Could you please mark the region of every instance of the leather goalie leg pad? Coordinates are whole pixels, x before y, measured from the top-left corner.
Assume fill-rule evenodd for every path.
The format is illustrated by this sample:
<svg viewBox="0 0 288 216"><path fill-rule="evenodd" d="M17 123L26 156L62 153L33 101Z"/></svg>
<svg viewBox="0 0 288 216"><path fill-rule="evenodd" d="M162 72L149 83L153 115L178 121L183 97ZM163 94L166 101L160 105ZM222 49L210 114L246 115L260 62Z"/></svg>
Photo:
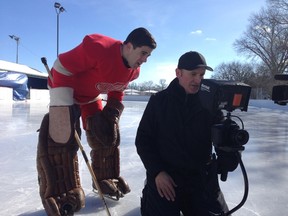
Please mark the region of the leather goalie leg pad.
<svg viewBox="0 0 288 216"><path fill-rule="evenodd" d="M104 147L102 146L96 150L91 150L90 156L91 154L92 167L94 172L96 176L99 181L106 179L111 179L119 177L120 169L120 168L119 147Z"/></svg>
<svg viewBox="0 0 288 216"><path fill-rule="evenodd" d="M61 196L55 197L50 197L46 199L42 200L43 205L48 216L69 215L74 215L74 212L76 212L80 210L80 209L84 207L83 202L85 198L84 192L82 188L77 188L70 191L66 194L61 194Z"/></svg>
<svg viewBox="0 0 288 216"><path fill-rule="evenodd" d="M37 167L39 184L40 196L44 207L47 214L55 216L62 215L72 215L85 206L85 196L80 184L79 169L77 153L78 147L76 141L74 141L64 145L55 143L48 135L49 120L49 116L47 113L44 117L40 127L37 151Z"/></svg>
<svg viewBox="0 0 288 216"><path fill-rule="evenodd" d="M50 121L49 128L49 134L52 139L56 142L60 144L65 144L74 139L74 119L73 106L50 106L49 109L49 123Z"/></svg>
<svg viewBox="0 0 288 216"><path fill-rule="evenodd" d="M96 150L92 150L91 153L92 167L98 181L101 190L103 194L108 194L114 196L121 194L125 194L131 191L130 190L129 186L123 178L119 176L120 172L120 162L119 147L109 147L109 148L100 146L102 147ZM94 184L93 182L93 187L96 189Z"/></svg>

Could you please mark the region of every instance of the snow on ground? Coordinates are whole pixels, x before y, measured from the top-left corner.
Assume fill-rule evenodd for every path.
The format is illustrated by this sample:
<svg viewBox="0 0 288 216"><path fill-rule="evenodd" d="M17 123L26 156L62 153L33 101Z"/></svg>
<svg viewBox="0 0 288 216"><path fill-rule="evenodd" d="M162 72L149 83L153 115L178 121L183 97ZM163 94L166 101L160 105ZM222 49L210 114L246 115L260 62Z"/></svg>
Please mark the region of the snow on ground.
<svg viewBox="0 0 288 216"><path fill-rule="evenodd" d="M287 215L288 191L288 121L288 107L276 105L269 101L251 101L247 112L236 111L232 113L241 117L244 122L245 128L250 133L250 138L245 150L241 155L248 174L249 184L249 191L248 198L243 207L232 215L239 216L282 216ZM24 102L16 102L0 100L0 129L1 139L0 144L1 148L0 155L0 201L1 205L0 216L12 216L16 215L27 216L42 216L46 215L41 202L38 191L36 164L37 131L43 116L48 110L48 100L36 100ZM145 171L136 151L134 143L137 127L147 102L143 101L124 101L125 109L121 118L121 174L128 182L132 191L119 201L106 200L108 206L112 216L140 216L139 209L141 192L145 176ZM101 199L93 194L91 190L91 177L82 156L79 152L81 182L86 195L86 207L74 215L107 215ZM220 183L229 206L232 210L241 200L244 190L242 173L239 167L237 170L229 174L226 182ZM85 151L89 155L90 149L84 136L82 140Z"/></svg>

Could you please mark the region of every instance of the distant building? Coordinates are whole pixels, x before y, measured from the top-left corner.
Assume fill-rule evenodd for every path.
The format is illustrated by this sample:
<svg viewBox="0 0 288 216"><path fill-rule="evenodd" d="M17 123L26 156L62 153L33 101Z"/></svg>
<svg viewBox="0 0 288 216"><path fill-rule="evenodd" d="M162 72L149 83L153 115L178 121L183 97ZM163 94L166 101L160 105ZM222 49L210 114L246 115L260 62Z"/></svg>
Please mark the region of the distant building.
<svg viewBox="0 0 288 216"><path fill-rule="evenodd" d="M133 89L126 89L125 91L124 89L124 94L127 95L152 95L158 92L154 90L140 91Z"/></svg>
<svg viewBox="0 0 288 216"><path fill-rule="evenodd" d="M4 91L3 87L5 88L11 88L13 91L13 100L22 100L29 99L30 97L30 90L33 89L47 89L47 82L48 74L46 73L42 73L39 71L31 68L25 65L13 63L11 62L0 60L0 88Z"/></svg>

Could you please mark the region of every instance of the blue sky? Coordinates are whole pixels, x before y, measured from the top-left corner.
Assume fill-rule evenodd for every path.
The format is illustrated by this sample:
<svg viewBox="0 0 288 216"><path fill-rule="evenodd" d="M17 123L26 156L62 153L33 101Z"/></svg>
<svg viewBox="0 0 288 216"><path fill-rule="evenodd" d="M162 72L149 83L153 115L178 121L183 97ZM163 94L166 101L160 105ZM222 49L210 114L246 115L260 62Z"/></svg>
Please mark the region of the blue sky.
<svg viewBox="0 0 288 216"><path fill-rule="evenodd" d="M87 0L83 1L77 0L58 0L67 11L60 14L59 52L65 52L78 45L86 34L101 33L122 40L135 28L142 26L148 29L155 36L158 46L146 63L142 65L141 73L136 82L152 81L158 85L160 79L166 79L168 84L175 76L175 69L177 65L178 58L185 52L192 50L198 51L204 55L209 66L214 68L221 63L237 60L246 60L235 52L232 45L235 40L240 38L249 23L249 17L266 5L266 0L179 0L175 1L159 0ZM0 0L0 60L16 62L16 41L8 36L13 35L20 37L18 56L18 63L23 64L44 72L46 70L39 59L45 55L49 64L52 65L57 55L56 31L57 17L54 5L55 1L49 0ZM208 71L204 77L208 78L212 75Z"/></svg>

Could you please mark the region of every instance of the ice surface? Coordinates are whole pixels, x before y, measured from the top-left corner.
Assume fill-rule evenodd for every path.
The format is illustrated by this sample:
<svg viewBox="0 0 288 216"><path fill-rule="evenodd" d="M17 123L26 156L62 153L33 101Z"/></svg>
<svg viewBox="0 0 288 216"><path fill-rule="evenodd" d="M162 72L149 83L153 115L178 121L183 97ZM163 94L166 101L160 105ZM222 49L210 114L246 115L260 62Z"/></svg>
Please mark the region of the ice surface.
<svg viewBox="0 0 288 216"><path fill-rule="evenodd" d="M235 216L282 216L287 215L288 191L288 112L288 108L276 105L269 101L265 101L265 107L261 101L251 101L247 112L234 111L233 115L239 115L244 122L245 128L250 133L250 139L242 156L243 161L247 171L249 180L249 192L247 201L241 209L234 213ZM42 216L46 215L39 196L38 189L36 166L37 131L43 116L48 110L48 101L43 100L22 102L16 102L0 100L0 132L1 136L0 165L0 216L7 216L19 215L26 216ZM137 127L147 102L124 101L125 109L121 118L121 174L128 182L132 191L119 201L106 200L110 211L113 216L140 216L139 209L141 192L145 175L145 171L136 151L134 143ZM80 152L79 151L81 181L86 195L86 207L74 215L107 215L102 202L91 190L91 177ZM226 182L220 183L229 206L232 209L241 201L244 189L241 170L239 169L229 174ZM89 156L90 149L84 136L82 140L85 151Z"/></svg>

